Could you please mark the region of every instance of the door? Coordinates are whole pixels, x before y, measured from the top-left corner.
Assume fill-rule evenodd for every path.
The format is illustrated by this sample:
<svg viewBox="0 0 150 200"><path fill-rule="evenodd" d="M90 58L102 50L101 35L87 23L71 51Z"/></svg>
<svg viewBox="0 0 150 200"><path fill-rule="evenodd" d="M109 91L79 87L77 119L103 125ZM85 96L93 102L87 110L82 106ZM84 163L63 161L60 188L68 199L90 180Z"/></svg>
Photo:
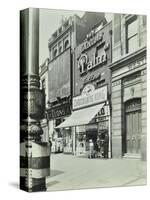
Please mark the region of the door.
<svg viewBox="0 0 150 200"><path fill-rule="evenodd" d="M125 116L126 126L126 153L137 154L141 153L140 152L141 133L141 104L139 100L139 98L137 102L137 100L133 100L127 103L126 106L126 112Z"/></svg>

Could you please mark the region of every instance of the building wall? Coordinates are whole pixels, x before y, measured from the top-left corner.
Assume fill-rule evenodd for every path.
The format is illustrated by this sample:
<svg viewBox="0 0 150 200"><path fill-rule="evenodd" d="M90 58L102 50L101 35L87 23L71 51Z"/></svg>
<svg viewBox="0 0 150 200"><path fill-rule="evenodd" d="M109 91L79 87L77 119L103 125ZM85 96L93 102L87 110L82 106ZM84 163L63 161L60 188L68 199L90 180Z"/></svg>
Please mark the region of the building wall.
<svg viewBox="0 0 150 200"><path fill-rule="evenodd" d="M71 65L71 61L70 59L71 55L70 48L68 48L59 56L55 59L50 62L48 68L48 75L49 79L48 86L48 100L51 101L55 101L58 97L62 98L60 97L70 96L71 94L71 75L70 71Z"/></svg>
<svg viewBox="0 0 150 200"><path fill-rule="evenodd" d="M127 34L126 30L128 21L134 17L133 15L121 14L114 14L113 21L112 19L113 31L113 38L112 36L113 43L112 58L112 62L114 62L124 57L128 54L127 51L127 39L126 41ZM138 30L137 28L138 39L137 50L145 46L146 46L147 36L146 27L146 23L147 19L145 15L137 15L136 18L137 16Z"/></svg>
<svg viewBox="0 0 150 200"><path fill-rule="evenodd" d="M146 101L147 92L146 83L146 41L147 43L146 36L146 16L136 16L131 15L115 14L112 22L113 26L112 53L112 63L110 66L112 73L112 134L112 156L118 158L122 157L124 154L124 137L126 130L125 123L125 102L130 99L141 98L141 123L142 129L140 134L141 140L140 156L144 161L146 158L146 127L147 123L146 114L146 110L147 106ZM136 45L136 48L132 51L127 51L128 44L128 40L127 36L129 28L129 26L127 30L127 24L135 17L137 18L137 40L133 42L133 46ZM132 29L131 34L136 30Z"/></svg>

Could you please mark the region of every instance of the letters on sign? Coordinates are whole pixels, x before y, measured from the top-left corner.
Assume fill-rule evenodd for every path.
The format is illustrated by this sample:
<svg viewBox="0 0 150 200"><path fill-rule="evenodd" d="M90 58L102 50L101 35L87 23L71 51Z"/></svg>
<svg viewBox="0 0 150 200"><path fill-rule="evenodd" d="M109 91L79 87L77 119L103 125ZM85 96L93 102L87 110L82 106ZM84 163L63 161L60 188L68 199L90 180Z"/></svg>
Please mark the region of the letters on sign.
<svg viewBox="0 0 150 200"><path fill-rule="evenodd" d="M100 88L99 88L93 91L94 92L86 93L85 95L85 93L79 96L73 98L73 109L76 109L91 105L106 101L107 99L107 86L105 86Z"/></svg>
<svg viewBox="0 0 150 200"><path fill-rule="evenodd" d="M78 63L78 67L80 71L80 74L82 74L86 73L96 67L96 66L105 64L107 61L107 55L105 51L102 51L104 52L100 55L96 56L96 54L94 54L93 59L92 61L88 61L88 57L86 53L85 53L81 55L79 60Z"/></svg>
<svg viewBox="0 0 150 200"><path fill-rule="evenodd" d="M48 119L52 119L64 116L71 114L71 110L69 105L63 105L65 106L61 106L59 107L53 108L49 111L48 112Z"/></svg>

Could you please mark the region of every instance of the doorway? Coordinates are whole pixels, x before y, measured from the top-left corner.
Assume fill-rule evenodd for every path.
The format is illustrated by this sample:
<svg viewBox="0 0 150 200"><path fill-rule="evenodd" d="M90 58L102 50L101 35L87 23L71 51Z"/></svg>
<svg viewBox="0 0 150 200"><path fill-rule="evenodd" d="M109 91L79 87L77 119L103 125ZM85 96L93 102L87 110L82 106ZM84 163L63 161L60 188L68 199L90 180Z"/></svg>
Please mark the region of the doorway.
<svg viewBox="0 0 150 200"><path fill-rule="evenodd" d="M141 99L139 98L134 99L130 100L125 103L125 142L125 153L130 154L140 154L141 142L141 107Z"/></svg>

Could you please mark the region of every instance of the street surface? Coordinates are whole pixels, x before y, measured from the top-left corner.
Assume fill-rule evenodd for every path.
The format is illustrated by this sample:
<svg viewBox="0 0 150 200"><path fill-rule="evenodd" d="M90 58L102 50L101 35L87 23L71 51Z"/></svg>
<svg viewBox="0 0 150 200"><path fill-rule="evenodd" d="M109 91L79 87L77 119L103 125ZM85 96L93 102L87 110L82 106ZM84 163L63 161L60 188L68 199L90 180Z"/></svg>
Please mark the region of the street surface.
<svg viewBox="0 0 150 200"><path fill-rule="evenodd" d="M51 176L47 178L46 182L47 184L47 191L61 190L72 189L95 188L105 187L122 186L129 186L146 185L146 162L136 159L127 158L121 159L90 159L81 157L77 157L72 155L66 155L62 154L51 154Z"/></svg>

